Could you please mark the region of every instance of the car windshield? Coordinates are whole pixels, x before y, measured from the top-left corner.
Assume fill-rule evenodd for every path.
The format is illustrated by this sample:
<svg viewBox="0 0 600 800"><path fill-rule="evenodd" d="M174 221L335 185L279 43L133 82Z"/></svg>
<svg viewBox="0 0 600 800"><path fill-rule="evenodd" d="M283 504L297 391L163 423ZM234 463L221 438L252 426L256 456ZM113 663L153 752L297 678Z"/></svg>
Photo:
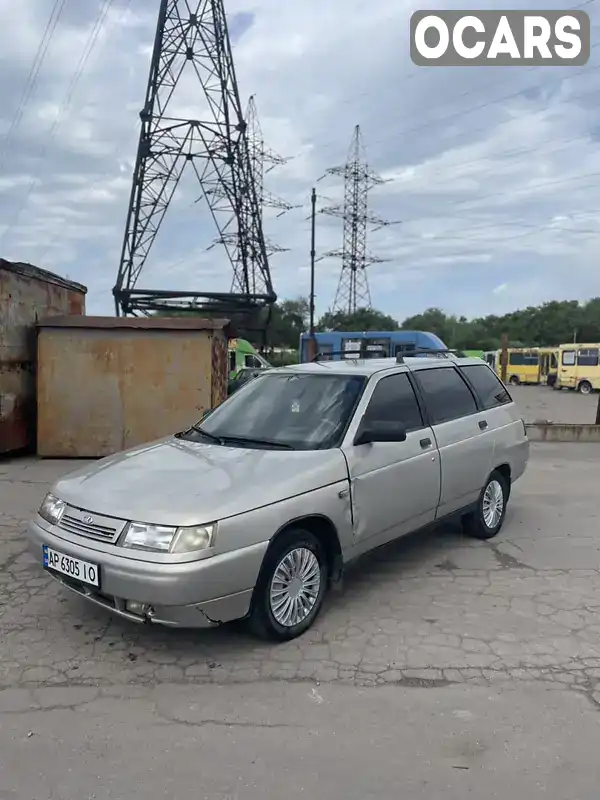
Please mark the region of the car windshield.
<svg viewBox="0 0 600 800"><path fill-rule="evenodd" d="M301 373L266 373L253 379L195 426L212 439L217 439L224 443L238 444L245 440L254 445L278 445L295 449L328 449L339 444L366 382L366 376L324 375Z"/></svg>

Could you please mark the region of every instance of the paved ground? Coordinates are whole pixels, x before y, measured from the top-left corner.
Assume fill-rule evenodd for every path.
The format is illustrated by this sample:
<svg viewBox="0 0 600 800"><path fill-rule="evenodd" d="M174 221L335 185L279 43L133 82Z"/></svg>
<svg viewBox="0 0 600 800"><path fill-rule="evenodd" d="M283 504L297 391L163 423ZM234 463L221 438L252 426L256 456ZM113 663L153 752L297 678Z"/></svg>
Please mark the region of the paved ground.
<svg viewBox="0 0 600 800"><path fill-rule="evenodd" d="M527 386L510 387L510 392L516 402L519 406L526 422L549 421L560 423L595 423L598 400L598 393L586 396L567 390L555 391L548 387L531 385Z"/></svg>
<svg viewBox="0 0 600 800"><path fill-rule="evenodd" d="M270 646L254 641L236 626L208 632L177 632L124 624L64 593L26 553L21 529L53 478L73 468L73 463L17 461L0 466L0 800L142 798L152 800L169 796L248 800L317 797L321 800L361 800L405 796L419 800L504 797L597 800L597 744L600 731L600 538L597 481L600 446L543 444L534 447L530 470L516 487L503 533L492 543L472 542L451 529L420 534L379 552L351 574L342 592L334 594L315 628L294 644Z"/></svg>

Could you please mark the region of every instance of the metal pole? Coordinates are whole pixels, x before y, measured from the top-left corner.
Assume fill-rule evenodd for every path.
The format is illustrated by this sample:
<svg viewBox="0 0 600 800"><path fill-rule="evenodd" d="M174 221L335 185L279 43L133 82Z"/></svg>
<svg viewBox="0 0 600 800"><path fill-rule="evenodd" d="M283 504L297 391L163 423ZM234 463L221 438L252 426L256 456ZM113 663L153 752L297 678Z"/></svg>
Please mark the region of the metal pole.
<svg viewBox="0 0 600 800"><path fill-rule="evenodd" d="M501 352L500 356L501 376L501 380L506 384L507 375L508 355L507 351L508 347L508 337L506 333L503 333L501 337Z"/></svg>
<svg viewBox="0 0 600 800"><path fill-rule="evenodd" d="M308 347L308 354L310 360L317 355L317 348L315 334L315 264L316 248L315 244L316 234L316 190L314 187L311 192L311 238L310 261L310 285L309 308L309 327L310 337Z"/></svg>
<svg viewBox="0 0 600 800"><path fill-rule="evenodd" d="M316 251L315 247L316 229L316 189L313 188L311 194L311 239L310 262L310 334L314 339L315 329L315 261Z"/></svg>

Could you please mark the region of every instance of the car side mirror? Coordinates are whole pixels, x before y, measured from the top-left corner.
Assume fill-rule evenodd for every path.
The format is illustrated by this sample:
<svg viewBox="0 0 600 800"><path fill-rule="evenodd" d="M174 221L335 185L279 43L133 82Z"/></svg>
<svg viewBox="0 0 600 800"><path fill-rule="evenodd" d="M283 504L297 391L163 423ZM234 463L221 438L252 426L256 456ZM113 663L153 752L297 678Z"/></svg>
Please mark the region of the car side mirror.
<svg viewBox="0 0 600 800"><path fill-rule="evenodd" d="M354 442L355 446L372 443L381 442L394 442L398 443L406 441L407 433L406 429L401 423L389 422L367 422L363 420L355 437Z"/></svg>

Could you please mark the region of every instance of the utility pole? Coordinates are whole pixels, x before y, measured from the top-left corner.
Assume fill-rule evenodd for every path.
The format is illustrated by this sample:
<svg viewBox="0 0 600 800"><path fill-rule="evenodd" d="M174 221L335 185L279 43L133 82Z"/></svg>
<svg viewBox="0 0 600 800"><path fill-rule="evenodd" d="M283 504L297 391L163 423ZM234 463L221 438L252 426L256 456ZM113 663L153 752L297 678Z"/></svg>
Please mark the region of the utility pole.
<svg viewBox="0 0 600 800"><path fill-rule="evenodd" d="M317 197L316 190L313 186L311 193L311 237L310 260L310 285L309 308L309 330L310 334L308 351L309 359L315 358L317 352L315 330L315 267L316 245L316 205Z"/></svg>
<svg viewBox="0 0 600 800"><path fill-rule="evenodd" d="M311 194L311 238L310 261L310 333L314 338L315 330L315 267L316 245L316 189L313 188Z"/></svg>
<svg viewBox="0 0 600 800"><path fill-rule="evenodd" d="M144 104L140 114L141 128L119 269L113 292L117 314L148 314L171 309L200 310L213 315L226 316L255 329L265 328L264 309L271 309L277 298L273 287L247 135L247 124L241 104L223 0L161 0ZM193 172L224 246L223 270L233 271L234 291L181 291L176 288L140 289L137 284L172 198L185 169ZM186 118L177 114L181 107L188 108L189 87L194 81L198 85L194 105L200 117Z"/></svg>
<svg viewBox="0 0 600 800"><path fill-rule="evenodd" d="M506 384L507 377L508 355L508 337L506 333L501 334L501 352L500 357L501 375L501 379L504 384Z"/></svg>
<svg viewBox="0 0 600 800"><path fill-rule="evenodd" d="M386 182L369 168L361 135L360 126L356 124L346 164L326 170L325 175L344 176L344 204L323 209L319 212L343 218L343 243L341 249L328 252L322 257L339 257L342 261L340 277L332 308L333 313L353 314L360 308L371 308L371 297L366 267L374 263L382 263L387 260L368 255L367 250L367 228L369 224L374 225L373 231L398 222L389 222L368 213L368 194L373 187Z"/></svg>

